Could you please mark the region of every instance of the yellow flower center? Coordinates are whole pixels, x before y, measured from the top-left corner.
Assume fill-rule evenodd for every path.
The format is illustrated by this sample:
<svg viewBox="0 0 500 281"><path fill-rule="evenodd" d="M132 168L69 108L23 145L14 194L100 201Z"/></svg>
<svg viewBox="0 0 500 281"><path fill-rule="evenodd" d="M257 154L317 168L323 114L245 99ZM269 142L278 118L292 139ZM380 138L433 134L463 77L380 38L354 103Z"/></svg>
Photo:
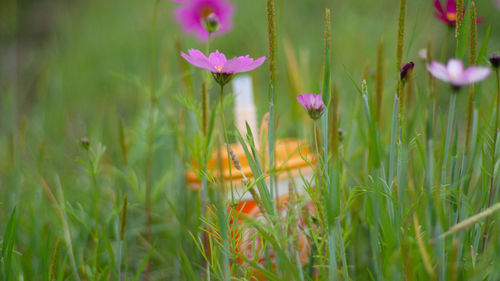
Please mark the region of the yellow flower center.
<svg viewBox="0 0 500 281"><path fill-rule="evenodd" d="M219 71L217 72L221 72L222 66L219 66L215 68Z"/></svg>
<svg viewBox="0 0 500 281"><path fill-rule="evenodd" d="M453 13L449 12L446 14L446 18L451 21L456 21L457 18L456 13Z"/></svg>

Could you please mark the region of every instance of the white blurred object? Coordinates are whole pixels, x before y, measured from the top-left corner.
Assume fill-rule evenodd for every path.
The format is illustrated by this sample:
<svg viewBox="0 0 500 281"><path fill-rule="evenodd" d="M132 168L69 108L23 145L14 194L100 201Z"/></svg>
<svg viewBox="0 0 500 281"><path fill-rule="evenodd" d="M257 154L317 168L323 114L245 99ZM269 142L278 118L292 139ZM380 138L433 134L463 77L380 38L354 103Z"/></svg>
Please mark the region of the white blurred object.
<svg viewBox="0 0 500 281"><path fill-rule="evenodd" d="M250 76L246 75L242 75L235 78L232 83L235 96L235 116L236 126L240 133L244 136L246 133L246 122L248 122L254 136L258 136L258 127L256 115L256 108L254 104L253 97L253 93L252 80ZM257 146L258 138L254 138Z"/></svg>
<svg viewBox="0 0 500 281"><path fill-rule="evenodd" d="M427 49L425 48L421 49L420 49L418 53L419 57L423 60L426 61L427 59Z"/></svg>

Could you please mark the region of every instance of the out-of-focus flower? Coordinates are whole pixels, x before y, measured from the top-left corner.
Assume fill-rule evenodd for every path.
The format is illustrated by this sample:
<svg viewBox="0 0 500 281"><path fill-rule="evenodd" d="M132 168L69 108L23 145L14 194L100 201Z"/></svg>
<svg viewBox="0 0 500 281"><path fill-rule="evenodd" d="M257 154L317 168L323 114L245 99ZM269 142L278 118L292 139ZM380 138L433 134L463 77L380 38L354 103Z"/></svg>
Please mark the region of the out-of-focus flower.
<svg viewBox="0 0 500 281"><path fill-rule="evenodd" d="M486 67L472 66L466 69L465 70L462 61L455 59L450 59L446 66L440 63L434 61L427 65L427 69L430 73L434 77L448 83L457 90L462 86L478 82L486 78L490 73L490 68Z"/></svg>
<svg viewBox="0 0 500 281"><path fill-rule="evenodd" d="M217 20L217 30L211 34L214 35L220 35L226 33L231 30L233 23L232 23L234 11L235 10L232 4L227 0L179 0L175 1L183 4L176 8L174 13L177 21L186 33L193 34L201 41L207 41L209 34L209 32L206 27L209 21Z"/></svg>
<svg viewBox="0 0 500 281"><path fill-rule="evenodd" d="M500 10L500 0L496 0L495 3L496 1L496 5L499 10Z"/></svg>
<svg viewBox="0 0 500 281"><path fill-rule="evenodd" d="M434 2L435 12L434 14L436 18L450 26L455 26L457 18L456 3L454 0L447 0L446 5L445 7L442 6L440 0L435 0ZM480 23L483 19L478 18L476 23ZM462 12L465 13L465 10Z"/></svg>
<svg viewBox="0 0 500 281"><path fill-rule="evenodd" d="M493 54L489 59L489 60L493 68L498 69L500 66L500 55L497 53Z"/></svg>
<svg viewBox="0 0 500 281"><path fill-rule="evenodd" d="M316 95L311 93L304 93L306 94L301 94L297 97L297 101L307 110L309 115L312 119L317 120L323 113L325 106L322 100L322 95L320 94Z"/></svg>
<svg viewBox="0 0 500 281"><path fill-rule="evenodd" d="M414 67L414 63L412 62L410 62L401 67L400 72L402 81L406 79L409 73L410 72L412 71Z"/></svg>
<svg viewBox="0 0 500 281"><path fill-rule="evenodd" d="M428 54L427 53L427 49L425 48L421 49L420 49L418 53L418 55L422 60L426 61L427 59Z"/></svg>
<svg viewBox="0 0 500 281"><path fill-rule="evenodd" d="M88 150L90 146L90 142L88 138L86 137L85 137L81 139L80 142L80 143L85 150Z"/></svg>
<svg viewBox="0 0 500 281"><path fill-rule="evenodd" d="M228 83L236 73L245 72L253 70L262 65L266 58L262 57L255 60L248 56L250 55L235 57L229 60L226 59L225 55L217 50L209 55L208 58L200 51L195 49L188 50L189 55L181 52L181 56L194 66L210 71L217 82L222 86Z"/></svg>

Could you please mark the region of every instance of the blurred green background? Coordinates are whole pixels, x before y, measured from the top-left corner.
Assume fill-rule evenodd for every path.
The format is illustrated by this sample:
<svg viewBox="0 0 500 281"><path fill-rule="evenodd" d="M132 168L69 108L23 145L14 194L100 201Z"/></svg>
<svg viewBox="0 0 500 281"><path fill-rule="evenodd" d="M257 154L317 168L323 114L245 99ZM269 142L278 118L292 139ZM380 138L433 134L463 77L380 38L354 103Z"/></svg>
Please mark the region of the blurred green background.
<svg viewBox="0 0 500 281"><path fill-rule="evenodd" d="M152 21L154 1L110 0L63 1L59 0L18 1L8 0L0 2L0 222L4 222L15 205L20 208L22 229L18 243L29 263L30 254L35 257L37 248L50 233L52 210L48 209L40 186L39 175L46 179L51 186L60 186L69 202L89 206L91 189L88 177L77 159L86 157L79 143L81 137L89 137L93 144L102 143L107 149L103 161L102 174L112 175L120 164L119 123L123 121L127 141L131 148L129 160L140 183L143 178L143 155L149 94L147 90L151 77ZM279 136L304 136L310 133L304 125L306 114L298 108L295 98L299 93L290 80L284 46L288 40L297 59L304 91L319 93L323 58L323 17L326 6L332 9L332 63L333 81L340 94L341 126L349 131L347 121L358 95L348 77L347 71L358 81L367 73L368 86L373 89L373 70L375 66L377 43L383 39L385 47L385 106L390 106L398 75L395 65L396 36L399 1L389 0L300 1L296 0L277 0L278 20L278 62L277 111L280 119ZM155 152L155 177L160 186L159 193L177 194L184 186L182 173L186 155L179 151L175 139L180 132L177 127L177 109L182 106L175 97L185 95L176 42L180 43L184 51L190 48L205 49L194 37L184 35L171 15L177 3L163 0L159 3L156 48L157 88L161 97L160 110L166 112L157 142L162 144ZM211 47L232 56L248 54L253 57L267 56L267 38L265 0L232 0L236 7L234 30L213 40ZM416 77L424 85L424 66L417 54L431 40L435 56L446 61L452 49L442 52L447 36L447 26L434 19L432 0L408 1L404 61L416 61ZM491 24L491 34L487 55L500 50L500 12L490 0L477 1L478 14L484 21L478 27L478 38L481 43L487 28ZM267 111L268 69L266 64L252 72L259 117ZM100 178L103 198L114 198L107 191L123 187L124 179ZM131 217L138 217L133 233L140 231L141 199L137 191L137 200L132 193ZM163 201L155 210L156 218L166 217L167 222L175 220ZM195 98L199 99L201 71L192 68ZM484 102L490 102L493 84L490 78L483 86ZM175 223L158 226L156 231L174 235ZM459 106L464 108L466 98L460 97ZM214 86L214 99L218 90Z"/></svg>

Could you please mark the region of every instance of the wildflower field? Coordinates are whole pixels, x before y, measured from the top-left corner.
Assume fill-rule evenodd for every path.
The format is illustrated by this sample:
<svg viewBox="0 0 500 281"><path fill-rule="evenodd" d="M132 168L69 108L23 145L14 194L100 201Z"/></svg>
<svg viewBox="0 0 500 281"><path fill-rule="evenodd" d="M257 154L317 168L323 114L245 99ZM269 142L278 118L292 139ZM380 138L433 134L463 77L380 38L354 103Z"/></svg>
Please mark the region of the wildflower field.
<svg viewBox="0 0 500 281"><path fill-rule="evenodd" d="M500 281L500 0L316 0L312 1L270 0L86 0L9 0L0 2L0 281L121 280L312 280L457 280Z"/></svg>

